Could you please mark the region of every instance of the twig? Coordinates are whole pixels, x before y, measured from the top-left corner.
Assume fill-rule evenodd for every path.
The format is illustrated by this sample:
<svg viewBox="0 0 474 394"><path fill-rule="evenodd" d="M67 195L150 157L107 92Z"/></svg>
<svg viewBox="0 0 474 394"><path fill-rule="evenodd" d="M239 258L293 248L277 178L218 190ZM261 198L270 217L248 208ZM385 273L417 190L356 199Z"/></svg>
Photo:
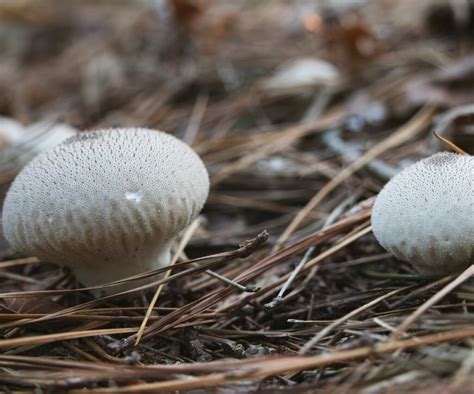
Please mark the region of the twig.
<svg viewBox="0 0 474 394"><path fill-rule="evenodd" d="M344 157L348 161L354 162L360 158L361 154L349 144L344 142L340 135L342 133L338 130L332 130L322 134L322 142L334 153ZM375 159L367 163L367 169L376 175L377 177L386 181L390 179L398 173L401 169L393 166L380 159Z"/></svg>
<svg viewBox="0 0 474 394"><path fill-rule="evenodd" d="M233 287L242 292L248 292L250 293L255 292L259 290L259 287L247 286L242 285L224 276L219 274L216 272L209 270L207 270L204 272L211 276L228 285Z"/></svg>
<svg viewBox="0 0 474 394"><path fill-rule="evenodd" d="M311 256L315 249L315 247L310 247L306 252L301 260L291 274L287 281L286 281L276 297L269 303L265 304L264 308L270 309L274 308L283 301L283 297L289 287L300 272L304 266Z"/></svg>
<svg viewBox="0 0 474 394"><path fill-rule="evenodd" d="M446 112L439 116L436 120L436 126L435 128L437 132L433 132L434 136L443 143L447 144L450 148L459 153L463 154L467 154L462 150L448 140L443 136L450 125L457 119L462 117L466 117L470 120L474 120L474 104L467 104L469 105L459 106L454 108Z"/></svg>
<svg viewBox="0 0 474 394"><path fill-rule="evenodd" d="M189 121L188 126L184 134L183 140L189 145L193 145L195 139L198 132L207 107L209 96L207 95L199 95L196 101Z"/></svg>
<svg viewBox="0 0 474 394"><path fill-rule="evenodd" d="M469 154L456 145L454 143L443 137L438 133L434 130L432 132L435 137L436 138L447 146L452 150L457 153L463 155L469 155Z"/></svg>
<svg viewBox="0 0 474 394"><path fill-rule="evenodd" d="M320 117L323 112L327 107L331 99L334 95L335 91L335 87L325 86L327 87L322 87L320 91L317 91L310 105L307 110L306 110L302 119L302 123L311 123L316 119Z"/></svg>
<svg viewBox="0 0 474 394"><path fill-rule="evenodd" d="M31 345L39 345L63 340L76 339L94 336L104 335L123 334L129 333L137 331L137 327L133 327L129 328L116 328L92 330L76 331L50 334L8 339L0 340L0 349Z"/></svg>
<svg viewBox="0 0 474 394"><path fill-rule="evenodd" d="M36 264L41 263L39 259L35 257L30 257L26 258L23 258L14 260L2 261L0 263L0 269L17 266L29 264Z"/></svg>

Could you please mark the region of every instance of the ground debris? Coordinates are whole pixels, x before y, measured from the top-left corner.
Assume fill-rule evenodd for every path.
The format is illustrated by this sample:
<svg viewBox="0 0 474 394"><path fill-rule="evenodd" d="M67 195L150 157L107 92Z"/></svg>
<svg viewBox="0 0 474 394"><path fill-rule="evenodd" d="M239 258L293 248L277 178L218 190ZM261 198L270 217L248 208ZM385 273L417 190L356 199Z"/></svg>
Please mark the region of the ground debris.
<svg viewBox="0 0 474 394"><path fill-rule="evenodd" d="M409 265L386 254L371 234L370 217L373 198L386 181L402 168L442 148L430 131L434 128L472 155L473 151L473 61L471 4L466 18L459 18L454 4L471 2L355 1L216 1L186 0L140 1L40 0L4 0L0 7L0 136L7 135L12 123L29 125L47 121L76 130L121 126L141 126L160 129L180 137L199 153L209 171L212 185L209 199L188 243L169 276L166 268L155 273L156 283L146 290L96 299L64 269L12 251L4 241L0 242L0 390L7 392L26 390L104 393L109 392L263 392L290 391L383 393L388 392L471 392L473 387L474 289L472 278L421 278ZM5 138L0 137L0 176L3 196L14 174ZM137 334L155 289L164 286L137 346ZM442 31L432 24L447 19Z"/></svg>

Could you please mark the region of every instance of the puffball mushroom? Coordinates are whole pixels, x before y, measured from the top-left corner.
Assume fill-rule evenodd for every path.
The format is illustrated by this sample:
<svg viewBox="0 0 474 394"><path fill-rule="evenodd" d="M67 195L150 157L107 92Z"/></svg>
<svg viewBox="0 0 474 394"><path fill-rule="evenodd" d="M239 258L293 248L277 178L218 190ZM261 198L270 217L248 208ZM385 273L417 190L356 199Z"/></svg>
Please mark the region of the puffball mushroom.
<svg viewBox="0 0 474 394"><path fill-rule="evenodd" d="M463 270L474 262L474 157L445 152L436 154L414 164L402 171L389 181L376 198L372 212L372 225L375 236L381 245L399 259L410 262L420 274L429 276L450 274Z"/></svg>
<svg viewBox="0 0 474 394"><path fill-rule="evenodd" d="M41 121L28 126L24 126L20 123L13 119L5 117L0 117L0 165L6 174L15 174L29 162L33 158L40 153L58 145L68 138L77 134L77 131L69 125L62 123L56 123L52 124L47 121Z"/></svg>
<svg viewBox="0 0 474 394"><path fill-rule="evenodd" d="M340 79L340 74L337 68L332 64L320 59L312 57L302 58L291 61L284 64L277 70L275 74L262 80L259 85L263 92L267 95L273 97L284 96L290 94L307 93L311 93L315 87L332 86L337 84Z"/></svg>
<svg viewBox="0 0 474 394"><path fill-rule="evenodd" d="M88 286L102 284L168 265L170 260L170 245L179 232L195 219L206 201L209 189L209 178L205 167L198 155L182 141L168 134L155 130L139 128L88 131L68 139L54 149L41 153L20 172L8 192L3 209L3 227L6 238L14 249L41 259L70 267L79 281ZM124 289L138 286L135 280L119 289Z"/></svg>

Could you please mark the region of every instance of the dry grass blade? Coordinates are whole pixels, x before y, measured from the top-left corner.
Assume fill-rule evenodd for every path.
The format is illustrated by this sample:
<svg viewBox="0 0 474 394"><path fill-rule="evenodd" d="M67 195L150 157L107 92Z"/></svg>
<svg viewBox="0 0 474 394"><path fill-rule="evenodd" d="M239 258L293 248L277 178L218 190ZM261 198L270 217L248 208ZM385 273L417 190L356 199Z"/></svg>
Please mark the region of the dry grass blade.
<svg viewBox="0 0 474 394"><path fill-rule="evenodd" d="M197 230L201 223L201 220L198 218L191 224L185 232L181 241L169 265L171 267L175 265L178 260L180 255L184 250L187 244L192 237L195 231ZM159 296L163 288L164 284L158 285L158 287L151 301L138 331L135 346L138 345L142 336L149 318L155 306ZM164 278L168 278L171 274L171 270L168 270L165 274Z"/></svg>
<svg viewBox="0 0 474 394"><path fill-rule="evenodd" d="M436 126L435 128L437 132L434 132L435 137L444 144L448 146L452 150L461 154L468 154L454 144L442 135L446 134L450 126L458 120L467 119L471 124L474 119L474 104L469 104L456 107L455 107L439 116L439 117L436 121Z"/></svg>
<svg viewBox="0 0 474 394"><path fill-rule="evenodd" d="M4 261L0 262L0 269L19 266L21 265L34 264L40 263L39 259L35 257L28 257L30 258L25 258L14 260Z"/></svg>
<svg viewBox="0 0 474 394"><path fill-rule="evenodd" d="M77 331L51 334L9 339L0 340L0 349L3 349L22 346L39 345L59 341L74 339L104 335L125 334L137 331L138 327L133 327L131 328L117 328L93 330Z"/></svg>
<svg viewBox="0 0 474 394"><path fill-rule="evenodd" d="M435 137L453 151L459 154L464 155L470 155L452 142L442 136L434 130L432 132Z"/></svg>
<svg viewBox="0 0 474 394"><path fill-rule="evenodd" d="M207 107L209 97L206 95L204 96L199 96L196 101L190 118L188 126L184 134L183 140L188 144L193 145L195 139L197 134Z"/></svg>

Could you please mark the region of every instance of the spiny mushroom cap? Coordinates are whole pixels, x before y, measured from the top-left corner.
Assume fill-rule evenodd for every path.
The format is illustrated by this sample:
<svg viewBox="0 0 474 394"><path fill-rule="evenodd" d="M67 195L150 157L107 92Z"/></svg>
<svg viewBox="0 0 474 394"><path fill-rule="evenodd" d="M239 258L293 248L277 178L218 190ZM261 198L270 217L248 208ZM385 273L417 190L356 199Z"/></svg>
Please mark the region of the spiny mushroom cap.
<svg viewBox="0 0 474 394"><path fill-rule="evenodd" d="M198 215L207 198L209 187L208 174L202 162L195 152L183 142L168 134L154 130L137 128L133 129L114 129L82 133L67 140L55 148L39 155L22 170L13 183L7 195L3 210L3 224L5 236L12 246L19 251L53 262L69 266L75 270L80 280L89 285L113 280L154 268L151 260L161 260L154 265L166 264L170 241ZM110 266L110 275L106 278L94 277L94 270L103 266Z"/></svg>
<svg viewBox="0 0 474 394"><path fill-rule="evenodd" d="M372 216L373 232L382 246L398 258L409 262L423 275L441 275L459 271L474 263L474 157L444 152L436 154L418 162L404 170L387 183L377 197L373 207Z"/></svg>

